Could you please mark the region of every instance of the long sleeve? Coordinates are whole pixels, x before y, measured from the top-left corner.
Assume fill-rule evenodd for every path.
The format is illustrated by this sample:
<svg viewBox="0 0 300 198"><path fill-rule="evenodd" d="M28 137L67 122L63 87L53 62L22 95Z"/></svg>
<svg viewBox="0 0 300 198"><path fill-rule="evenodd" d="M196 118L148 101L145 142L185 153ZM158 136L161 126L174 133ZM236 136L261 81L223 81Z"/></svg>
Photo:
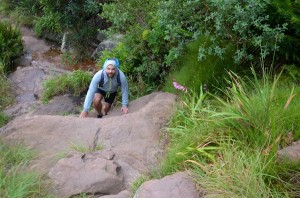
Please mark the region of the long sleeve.
<svg viewBox="0 0 300 198"><path fill-rule="evenodd" d="M123 72L121 70L119 75L120 75L121 86L122 100L122 105L123 107L127 107L128 105L128 83L126 78Z"/></svg>
<svg viewBox="0 0 300 198"><path fill-rule="evenodd" d="M101 79L101 74L102 70L101 70L97 72L92 79L91 83L90 83L89 87L85 100L83 108L83 111L88 112L89 109L93 100L94 95L97 89L99 83Z"/></svg>

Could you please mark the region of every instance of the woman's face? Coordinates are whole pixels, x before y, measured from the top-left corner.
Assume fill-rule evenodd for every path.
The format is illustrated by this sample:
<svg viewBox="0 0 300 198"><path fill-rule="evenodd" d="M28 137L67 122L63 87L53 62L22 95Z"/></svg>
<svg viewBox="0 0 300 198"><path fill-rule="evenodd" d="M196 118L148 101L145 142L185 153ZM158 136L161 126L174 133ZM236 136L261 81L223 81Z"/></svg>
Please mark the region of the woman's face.
<svg viewBox="0 0 300 198"><path fill-rule="evenodd" d="M109 78L112 78L114 75L116 71L114 66L110 64L110 66L109 64L106 68L106 73Z"/></svg>

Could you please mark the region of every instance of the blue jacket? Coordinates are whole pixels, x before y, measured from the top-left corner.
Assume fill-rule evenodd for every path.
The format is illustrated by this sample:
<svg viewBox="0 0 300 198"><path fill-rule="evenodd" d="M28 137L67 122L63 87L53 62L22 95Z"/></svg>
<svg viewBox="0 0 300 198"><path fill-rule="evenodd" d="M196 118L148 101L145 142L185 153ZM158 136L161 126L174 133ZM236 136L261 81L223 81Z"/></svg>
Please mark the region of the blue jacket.
<svg viewBox="0 0 300 198"><path fill-rule="evenodd" d="M103 87L99 88L102 90L111 93L116 92L119 86L116 73L112 78L108 77L105 71L105 69L104 69L97 72L92 79L92 80L89 86L89 89L86 96L83 108L83 111L88 112L89 109L93 100L94 96L95 93L98 88L98 85L101 79L101 73L103 70L104 74L104 80ZM128 104L128 83L124 73L123 72L119 70L120 80L121 84L122 102L122 106L127 108Z"/></svg>

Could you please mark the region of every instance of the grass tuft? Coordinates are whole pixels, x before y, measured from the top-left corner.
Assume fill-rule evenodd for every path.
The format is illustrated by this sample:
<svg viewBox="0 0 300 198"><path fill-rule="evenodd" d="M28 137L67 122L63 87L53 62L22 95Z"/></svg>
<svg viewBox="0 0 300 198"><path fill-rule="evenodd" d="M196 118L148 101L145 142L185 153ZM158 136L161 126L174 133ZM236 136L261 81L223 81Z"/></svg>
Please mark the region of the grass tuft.
<svg viewBox="0 0 300 198"><path fill-rule="evenodd" d="M276 158L277 150L289 145L294 141L300 138L300 114L298 110L300 106L300 88L291 84L283 83L280 79L280 75L273 78L263 70L261 78L253 71L253 78L243 78L230 71L227 81L227 90L221 90L220 95L198 91L185 93L178 104L178 110L171 120L167 130L170 135L170 142L165 159L162 163L160 169L163 176L174 172L188 169L196 176L198 185L204 187L207 197L290 197L299 194L299 188L292 176L299 178L300 173L299 168L294 168L290 165L279 163Z"/></svg>
<svg viewBox="0 0 300 198"><path fill-rule="evenodd" d="M78 96L83 93L87 90L90 83L92 77L91 76L88 72L85 72L81 70L76 70L70 74L60 75L62 76L57 76L44 82L43 87L42 101L45 103L49 102L49 100L55 96L69 93Z"/></svg>
<svg viewBox="0 0 300 198"><path fill-rule="evenodd" d="M35 155L33 151L27 148L20 144L15 144L11 145L5 144L1 141L0 142L0 193L0 197L30 197L34 198L43 197L51 197L50 193L45 189L44 182L41 175L35 172L29 171L27 167L28 163L32 160Z"/></svg>

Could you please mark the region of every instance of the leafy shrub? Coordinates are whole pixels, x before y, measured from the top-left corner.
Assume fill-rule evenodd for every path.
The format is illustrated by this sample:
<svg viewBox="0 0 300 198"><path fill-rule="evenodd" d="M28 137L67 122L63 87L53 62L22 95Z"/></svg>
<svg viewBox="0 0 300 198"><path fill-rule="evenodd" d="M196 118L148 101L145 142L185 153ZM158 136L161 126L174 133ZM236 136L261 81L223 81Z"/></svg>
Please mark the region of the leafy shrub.
<svg viewBox="0 0 300 198"><path fill-rule="evenodd" d="M7 15L11 16L14 22L19 23L25 25L32 26L34 21L34 17L38 15L39 15L40 12L39 7L40 6L39 1L33 0L21 0L23 1L15 0L12 1L4 0L0 2L0 13L1 11Z"/></svg>
<svg viewBox="0 0 300 198"><path fill-rule="evenodd" d="M262 80L259 80L254 71L254 79L243 79L235 74L231 74L229 87L225 92L226 98L224 99L217 97L220 106L221 112L211 112L213 116L211 116L220 127L228 129L230 135L235 138L245 143L250 147L258 149L265 149L264 152L271 153L286 144L284 141L290 131L294 137L299 137L300 133L299 126L296 121L300 117L299 113L294 110L297 109L299 97L295 97L299 91L292 86L283 84L278 85L279 77L274 77L273 81L264 71Z"/></svg>
<svg viewBox="0 0 300 198"><path fill-rule="evenodd" d="M300 60L300 56L297 50L294 49L300 49L300 2L291 0L272 0L269 9L270 17L271 15L270 21L273 25L276 24L281 24L286 23L288 24L287 29L284 33L285 35L282 42L280 44L280 49L277 58L282 61L284 60L286 64L296 64L299 68Z"/></svg>
<svg viewBox="0 0 300 198"><path fill-rule="evenodd" d="M79 70L77 70L71 73L60 76L58 76L53 78L45 81L43 85L44 89L42 96L42 101L47 102L53 97L62 94L67 94L65 93L73 94L77 96L87 91L89 85L92 78L90 74L86 72Z"/></svg>
<svg viewBox="0 0 300 198"><path fill-rule="evenodd" d="M101 17L106 18L114 24L107 32L111 34L118 33L125 33L125 37L123 39L123 44L125 49L123 52L125 60L121 60L127 64L124 64L129 66L125 68L127 75L135 74L136 79L142 77L143 81L149 84L153 84L158 83L157 81L162 80L157 77L157 72L151 69L147 69L148 66L157 70L160 68L156 66L160 64L155 61L159 59L151 52L151 50L142 36L144 31L150 28L149 27L148 20L151 19L151 15L152 11L155 11L158 2L153 0L149 1L138 1L134 0L126 1L123 0L116 3L102 4L103 10ZM158 51L157 54L161 54Z"/></svg>
<svg viewBox="0 0 300 198"><path fill-rule="evenodd" d="M273 25L268 12L269 1L257 1L253 0L249 1L232 0L226 1L207 0L203 1L196 0L190 1L151 1L147 5L144 1L138 2L132 0L130 1L118 1L117 3L103 4L103 10L102 17L106 17L113 24L109 31L114 33L119 32L125 33L123 42L127 49L126 61L129 65L133 65L132 70L137 76L141 76L143 80L148 84L159 85L165 80L177 60L182 54L185 42L205 36L208 40L202 43L198 48L198 56L194 58L202 61L209 56L216 56L222 59L226 57L228 50L236 64L240 64L250 60L258 64L261 60L254 57L261 57L262 59L273 58L273 53L278 50L278 47L284 35L283 33L287 26L281 23ZM231 54L232 46L235 46L235 53ZM225 45L230 42L232 45ZM141 16L139 21L137 16Z"/></svg>
<svg viewBox="0 0 300 198"><path fill-rule="evenodd" d="M283 73L286 77L287 75L287 81L291 81L298 84L300 83L300 68L293 64L291 65L284 65L283 68Z"/></svg>
<svg viewBox="0 0 300 198"><path fill-rule="evenodd" d="M97 33L97 28L102 25L99 23L98 12L100 11L99 8L98 1L94 0L82 1L67 1L61 0L55 2L48 0L44 0L40 2L39 0L41 13L35 20L35 29L38 34L41 35L46 32L49 32L61 34L68 34L67 43L70 48L74 50L76 54L78 59L82 59L89 55L91 50L89 46L92 40L96 37Z"/></svg>
<svg viewBox="0 0 300 198"><path fill-rule="evenodd" d="M6 73L13 70L14 69L14 65L13 63L14 59L21 55L22 51L23 51L23 47L22 43L20 30L16 27L5 22L0 22L0 72L2 72Z"/></svg>
<svg viewBox="0 0 300 198"><path fill-rule="evenodd" d="M235 48L230 44L228 44L228 49L231 49L226 52L225 58L222 59L215 55L211 55L207 56L206 60L202 61L197 60L199 46L206 42L207 45L207 36L202 36L196 40L192 41L186 45L184 54L179 57L177 61L175 62L177 66L172 69L168 76L164 85L163 90L168 92L177 93L177 90L173 86L174 79L175 81L191 90L199 92L201 87L206 84L210 92L214 92L220 87L224 86L224 76L226 76L227 71L238 71L237 67L232 61L231 57L234 52Z"/></svg>
<svg viewBox="0 0 300 198"><path fill-rule="evenodd" d="M0 12L5 13L10 11L14 9L16 2L16 1L7 0L3 0L1 1L0 2Z"/></svg>
<svg viewBox="0 0 300 198"><path fill-rule="evenodd" d="M200 46L199 51L199 59L202 60L209 54L214 54L222 57L227 48L218 44L218 40L227 40L236 46L236 51L233 57L236 63L242 63L243 61L252 60L257 56L264 59L273 55L273 52L278 50L278 45L284 36L283 31L286 30L286 25L280 24L276 24L276 26L271 26L269 19L269 15L267 12L268 1L261 1L251 0L249 1L231 0L221 2L214 0L208 0L208 11L206 14L204 21L205 25L200 30L202 34L209 34L212 45L208 47Z"/></svg>
<svg viewBox="0 0 300 198"><path fill-rule="evenodd" d="M60 32L62 28L60 22L60 16L58 13L54 13L45 9L44 13L45 14L40 17L37 17L34 22L34 29L36 33L38 36L42 36L44 32L48 31L49 32L59 33Z"/></svg>

